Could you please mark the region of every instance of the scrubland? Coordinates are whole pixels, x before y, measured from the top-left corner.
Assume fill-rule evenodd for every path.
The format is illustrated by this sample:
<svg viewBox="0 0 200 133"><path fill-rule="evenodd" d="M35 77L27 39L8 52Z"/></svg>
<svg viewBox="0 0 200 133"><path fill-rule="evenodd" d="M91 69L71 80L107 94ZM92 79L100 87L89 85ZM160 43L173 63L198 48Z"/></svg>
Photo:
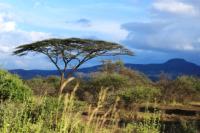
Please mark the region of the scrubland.
<svg viewBox="0 0 200 133"><path fill-rule="evenodd" d="M182 76L172 80L167 75L163 74L160 75L160 80L156 81L152 81L143 74L125 67L120 63L112 63L104 66L98 72L87 74L88 75L78 73L75 78L69 78L70 81L63 90L58 90L60 80L57 76L43 77L38 77L28 80L23 80L18 77L3 70L0 70L0 132L3 133L105 133L157 133L161 132L172 133L199 133L200 117L200 79L196 77L186 76Z"/></svg>

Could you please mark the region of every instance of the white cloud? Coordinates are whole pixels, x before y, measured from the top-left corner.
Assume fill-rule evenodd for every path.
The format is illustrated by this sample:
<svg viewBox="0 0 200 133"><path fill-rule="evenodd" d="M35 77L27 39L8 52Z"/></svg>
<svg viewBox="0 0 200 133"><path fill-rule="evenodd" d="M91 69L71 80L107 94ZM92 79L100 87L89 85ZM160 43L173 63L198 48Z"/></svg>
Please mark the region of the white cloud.
<svg viewBox="0 0 200 133"><path fill-rule="evenodd" d="M1 23L0 21L0 32L8 32L16 30L15 29L15 24L16 26L15 22L9 21L11 22Z"/></svg>
<svg viewBox="0 0 200 133"><path fill-rule="evenodd" d="M0 33L0 51L6 52L9 53L17 46L25 43L31 43L31 42L40 40L45 39L51 37L51 35L47 33L37 32L33 32L35 31L30 32L19 30L14 30L16 31L8 32L4 32Z"/></svg>
<svg viewBox="0 0 200 133"><path fill-rule="evenodd" d="M50 34L41 32L30 31L25 31L20 29L16 27L16 23L9 13L2 12L1 14L0 12L0 51L6 53L4 52L8 52L12 51L12 49L18 45L25 43L29 43L35 41L43 39L50 37Z"/></svg>
<svg viewBox="0 0 200 133"><path fill-rule="evenodd" d="M1 46L0 48L0 52L3 53L8 53L10 49L10 47L6 46Z"/></svg>
<svg viewBox="0 0 200 133"><path fill-rule="evenodd" d="M191 44L185 44L184 46L183 44L183 49L187 51L194 51L195 49L193 45Z"/></svg>
<svg viewBox="0 0 200 133"><path fill-rule="evenodd" d="M24 61L21 61L15 57L12 56L12 51L13 53L14 48L22 44L29 43L40 40L50 38L51 36L51 34L43 32L31 31L26 31L21 29L17 27L17 22L16 22L14 17L7 11L8 5L5 5L0 3L0 46L0 66L6 68L16 68L16 67L20 68L24 67L25 68L30 68L31 60L27 58L23 58L22 60Z"/></svg>
<svg viewBox="0 0 200 133"><path fill-rule="evenodd" d="M113 21L109 21L95 20L97 21L92 21L92 25L91 25L88 27L84 27L75 23L66 23L66 25L60 25L62 26L63 29L76 31L79 32L83 32L84 30L84 37L85 35L90 36L97 36L97 37L102 39L102 38L107 40L114 41L119 41L125 39L128 34L127 30L121 29L121 24ZM61 27L57 27L57 28L61 28Z"/></svg>
<svg viewBox="0 0 200 133"><path fill-rule="evenodd" d="M90 26L92 27L88 29L91 31L93 31L98 32L104 34L104 35L109 37L112 41L119 41L124 39L128 34L128 32L126 30L122 29L121 30L121 25L119 23L113 22L104 22L100 21L98 22L94 22L93 26Z"/></svg>
<svg viewBox="0 0 200 133"><path fill-rule="evenodd" d="M154 0L151 5L155 10L149 10L151 16L148 21L138 22L134 22L127 23L121 26L129 32L127 37L123 42L128 46L132 48L148 51L161 52L181 56L187 56L193 58L193 56L190 56L200 52L200 29L199 25L200 21L199 16L199 7L198 9L199 4L197 4L197 0Z"/></svg>
<svg viewBox="0 0 200 133"><path fill-rule="evenodd" d="M0 32L7 32L14 31L16 27L16 23L13 21L11 19L10 15L5 13L0 13Z"/></svg>
<svg viewBox="0 0 200 133"><path fill-rule="evenodd" d="M197 22L193 22L193 26L191 22L180 21L176 22L164 23L152 21L153 22L143 23L134 23L136 22L128 23L123 25L123 28L129 31L129 35L127 37L124 41L124 43L131 47L132 47L145 50L150 50L168 52L200 52L200 44L199 40L200 32L200 28Z"/></svg>
<svg viewBox="0 0 200 133"><path fill-rule="evenodd" d="M196 15L198 12L198 11L193 5L186 3L174 0L159 0L153 3L153 8L160 11L165 12L173 13L178 14Z"/></svg>
<svg viewBox="0 0 200 133"><path fill-rule="evenodd" d="M30 32L17 29L15 31L9 32L4 32L0 33L0 60L1 64L0 65L3 65L3 67L8 69L19 68L24 68L28 69L32 68L33 70L34 66L36 69L36 65L33 60L32 58L31 60L29 56L25 58L20 58L20 59L15 56L12 56L12 52L14 51L14 48L22 44L30 43L34 41L42 40L43 39L50 38L51 36L50 34L41 32L36 32L34 31ZM41 59L36 59L38 63L39 62L44 62L43 58L39 58ZM40 66L45 68L46 64L45 66L46 63L41 63Z"/></svg>
<svg viewBox="0 0 200 133"><path fill-rule="evenodd" d="M6 4L4 3L0 3L0 10L3 10L11 8L11 5Z"/></svg>
<svg viewBox="0 0 200 133"><path fill-rule="evenodd" d="M46 39L51 37L51 34L43 32L39 32L33 31L29 32L21 31L21 32L24 36L28 36L26 37L31 39L27 39L31 41L29 42L32 42L40 40Z"/></svg>

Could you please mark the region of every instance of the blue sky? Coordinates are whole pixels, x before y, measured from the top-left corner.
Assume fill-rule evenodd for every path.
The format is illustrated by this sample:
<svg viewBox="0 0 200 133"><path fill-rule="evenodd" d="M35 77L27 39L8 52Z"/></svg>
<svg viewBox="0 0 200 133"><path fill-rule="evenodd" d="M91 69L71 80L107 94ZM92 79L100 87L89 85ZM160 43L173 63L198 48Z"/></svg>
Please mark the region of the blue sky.
<svg viewBox="0 0 200 133"><path fill-rule="evenodd" d="M118 42L135 52L136 56L132 57L112 57L112 59L118 59L120 58L129 63L160 63L172 58L184 58L189 61L200 64L200 24L200 0L83 0L12 0L0 0L0 67L8 69L14 69L18 68L27 69L53 69L53 65L42 55L36 55L21 57L12 56L11 53L15 47L21 44L34 42L35 41L53 37L62 38L75 37L100 39L110 41ZM102 57L89 62L84 66L91 66L97 64L104 58Z"/></svg>

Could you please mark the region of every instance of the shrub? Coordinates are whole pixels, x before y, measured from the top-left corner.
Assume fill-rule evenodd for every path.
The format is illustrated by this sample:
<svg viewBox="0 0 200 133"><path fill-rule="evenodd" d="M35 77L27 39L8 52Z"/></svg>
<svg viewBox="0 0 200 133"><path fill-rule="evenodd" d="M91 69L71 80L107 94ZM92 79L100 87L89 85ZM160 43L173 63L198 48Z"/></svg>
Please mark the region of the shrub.
<svg viewBox="0 0 200 133"><path fill-rule="evenodd" d="M182 77L178 77L176 81L180 83L178 84L182 84L188 87L189 87L190 90L195 91L199 91L200 93L200 79L196 78L197 77L187 76L180 76Z"/></svg>
<svg viewBox="0 0 200 133"><path fill-rule="evenodd" d="M122 76L128 77L129 79L130 81L131 79L131 83L133 86L142 85L147 85L152 83L150 79L144 74L138 71L136 71L132 69L125 67L122 61L118 60L120 61L113 62L108 60L109 61L105 61L101 68L103 72L105 72L111 74L116 73Z"/></svg>
<svg viewBox="0 0 200 133"><path fill-rule="evenodd" d="M74 92L70 94L60 95L57 98L47 97L38 98L32 101L32 103L25 102L17 104L15 102L7 103L0 103L0 132L3 133L62 133L106 133L115 132L118 120L116 117L117 116L116 105L111 106L108 111L102 116L97 117L98 112L102 109L106 95L106 91L100 93L98 105L94 109L89 106L87 110L89 110L87 117L90 119L85 119L80 115L84 113L80 107L81 106L85 106L85 104L79 101L76 101L75 96L75 88ZM105 127L106 122L106 118L113 121L109 124L109 128Z"/></svg>
<svg viewBox="0 0 200 133"><path fill-rule="evenodd" d="M103 73L96 73L92 75L88 81L85 81L81 83L81 88L82 89L78 90L77 95L80 99L81 100L83 100L93 104L93 103L95 104L96 103L98 99L97 100L98 95L101 90L101 88L108 89L108 93L114 93L119 90L130 87L130 79L128 77L115 73L110 74L102 72Z"/></svg>
<svg viewBox="0 0 200 133"><path fill-rule="evenodd" d="M125 67L119 71L119 74L122 75L129 77L129 78L131 81L133 86L148 85L152 84L152 82L145 74L138 71L136 71Z"/></svg>
<svg viewBox="0 0 200 133"><path fill-rule="evenodd" d="M161 99L170 102L174 101L179 102L183 102L198 101L200 100L200 80L198 78L187 76L182 76L172 81L159 82L159 87L161 88L162 92L162 94Z"/></svg>
<svg viewBox="0 0 200 133"><path fill-rule="evenodd" d="M147 123L143 122L139 122L141 123L134 123L128 124L126 128L124 129L123 129L125 133L160 133L160 127L159 123L154 123L148 122L150 123L145 122Z"/></svg>
<svg viewBox="0 0 200 133"><path fill-rule="evenodd" d="M57 94L57 90L59 85L60 79L58 77L54 76L46 77L48 78L41 77L37 76L39 77L36 77L32 79L26 81L26 83L33 91L35 95L42 95L46 94L49 95L53 95Z"/></svg>
<svg viewBox="0 0 200 133"><path fill-rule="evenodd" d="M96 75L95 75L92 77L90 82L91 88L98 87L100 89L101 87L106 88L113 90L118 90L122 88L124 88L130 86L130 82L128 81L130 81L128 77L121 75L117 73L110 74L104 73L100 73Z"/></svg>
<svg viewBox="0 0 200 133"><path fill-rule="evenodd" d="M31 97L32 93L31 89L27 86L23 84L22 80L17 76L15 75L13 75L5 71L1 70L0 71L0 99L4 101L5 100L12 99L10 100L22 101L26 100Z"/></svg>
<svg viewBox="0 0 200 133"><path fill-rule="evenodd" d="M130 103L137 102L137 103L140 102L150 101L154 101L157 95L158 96L160 94L160 90L154 87L138 86L134 87L136 88L129 88L118 92L119 94L119 95L124 102L128 104Z"/></svg>

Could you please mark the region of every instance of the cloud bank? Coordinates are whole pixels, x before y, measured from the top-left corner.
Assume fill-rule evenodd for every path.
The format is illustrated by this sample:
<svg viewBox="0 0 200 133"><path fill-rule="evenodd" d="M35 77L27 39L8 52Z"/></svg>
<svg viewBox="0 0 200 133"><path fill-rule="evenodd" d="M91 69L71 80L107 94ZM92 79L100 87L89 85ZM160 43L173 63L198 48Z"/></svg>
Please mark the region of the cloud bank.
<svg viewBox="0 0 200 133"><path fill-rule="evenodd" d="M198 63L196 54L200 53L200 25L199 27L200 21L200 1L190 0L155 0L150 6L149 11L151 15L148 21L134 22L124 23L121 28L127 30L129 33L127 37L122 42L131 48L135 49L139 49L144 51L150 51L161 52L180 57L181 58L187 58Z"/></svg>
<svg viewBox="0 0 200 133"><path fill-rule="evenodd" d="M18 59L17 61L17 58L12 57L12 52L16 46L23 44L28 43L35 41L41 40L46 38L50 38L48 37L52 36L48 33L33 31L26 31L18 28L16 22L12 16L7 10L9 6L8 5L0 4L0 12L1 10L0 17L0 55L1 67L10 68L14 67L13 66L18 67L25 66L21 64L26 63L23 60L20 64Z"/></svg>

